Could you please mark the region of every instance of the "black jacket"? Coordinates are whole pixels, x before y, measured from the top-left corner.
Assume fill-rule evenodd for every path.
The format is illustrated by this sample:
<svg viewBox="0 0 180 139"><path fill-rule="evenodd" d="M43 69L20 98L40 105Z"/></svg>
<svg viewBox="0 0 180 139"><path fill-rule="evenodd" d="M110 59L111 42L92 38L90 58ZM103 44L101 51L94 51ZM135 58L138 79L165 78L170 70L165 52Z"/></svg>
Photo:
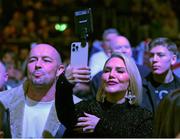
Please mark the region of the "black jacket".
<svg viewBox="0 0 180 139"><path fill-rule="evenodd" d="M142 107L144 107L154 113L160 101L157 97L154 92L155 92L156 87L154 85L153 87L153 82L154 82L152 73L151 72L148 76L143 79L143 94L142 105L141 103ZM175 89L179 88L180 86L180 78L178 77L174 74L173 73L174 78L173 83L174 85L172 91Z"/></svg>

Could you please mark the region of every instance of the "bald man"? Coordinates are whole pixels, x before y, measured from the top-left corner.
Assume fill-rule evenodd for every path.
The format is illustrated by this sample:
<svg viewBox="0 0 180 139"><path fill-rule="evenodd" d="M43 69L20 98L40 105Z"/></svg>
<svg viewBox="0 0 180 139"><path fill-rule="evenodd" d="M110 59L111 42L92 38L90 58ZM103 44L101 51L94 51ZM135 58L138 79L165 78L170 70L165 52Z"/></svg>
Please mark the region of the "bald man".
<svg viewBox="0 0 180 139"><path fill-rule="evenodd" d="M122 36L117 36L113 38L110 43L111 53L115 52L119 52L129 56L130 57L132 57L132 50L131 45L129 41L126 37Z"/></svg>
<svg viewBox="0 0 180 139"><path fill-rule="evenodd" d="M62 137L65 129L63 125L58 121L54 105L55 91L55 87L57 79L64 71L64 67L62 63L60 55L54 47L48 44L38 44L31 49L28 60L27 67L27 74L28 72L27 80L21 85L11 90L2 92L0 95L0 100L6 109L8 109L10 114L10 133L13 138L35 138L50 137L48 138L55 137Z"/></svg>

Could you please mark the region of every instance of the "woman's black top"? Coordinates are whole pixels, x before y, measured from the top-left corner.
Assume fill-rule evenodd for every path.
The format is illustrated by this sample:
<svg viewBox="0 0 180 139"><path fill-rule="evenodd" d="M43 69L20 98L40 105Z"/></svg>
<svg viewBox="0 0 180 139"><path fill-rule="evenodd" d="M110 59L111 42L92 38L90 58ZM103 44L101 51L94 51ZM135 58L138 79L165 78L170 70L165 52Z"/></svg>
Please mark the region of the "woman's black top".
<svg viewBox="0 0 180 139"><path fill-rule="evenodd" d="M126 138L133 137L152 137L152 122L153 118L152 113L147 110L140 107L139 106L131 105L127 102L123 104L113 104L107 101L103 103L99 102L95 100L86 101L82 101L74 105L73 103L72 94L72 88L73 86L66 81L63 76L61 76L58 81L56 88L57 89L56 93L56 97L55 101L57 114L60 121L62 123L66 126L67 129L65 133L64 137L90 137L88 138L95 137L110 137L108 138L117 137L128 137ZM96 116L100 118L100 120L96 126L95 131L92 133L78 133L74 131L73 130L76 123L78 117L83 116L84 112L95 115Z"/></svg>

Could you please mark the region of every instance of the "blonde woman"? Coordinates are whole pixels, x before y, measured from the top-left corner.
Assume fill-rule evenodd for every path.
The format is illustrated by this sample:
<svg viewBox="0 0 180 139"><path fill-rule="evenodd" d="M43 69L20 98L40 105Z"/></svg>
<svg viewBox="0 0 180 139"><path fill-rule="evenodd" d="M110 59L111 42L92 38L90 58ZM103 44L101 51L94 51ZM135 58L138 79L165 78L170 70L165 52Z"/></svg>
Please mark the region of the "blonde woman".
<svg viewBox="0 0 180 139"><path fill-rule="evenodd" d="M114 53L106 62L103 69L102 80L102 84L99 89L96 100L82 101L75 105L73 104L72 97L72 85L65 81L65 79L59 78L58 83L56 87L56 97L55 101L57 113L59 120L65 125L67 129L65 133L64 137L151 137L152 133L152 113L140 107L139 107L142 97L142 84L141 77L138 70L136 65L133 60L129 57L119 53Z"/></svg>

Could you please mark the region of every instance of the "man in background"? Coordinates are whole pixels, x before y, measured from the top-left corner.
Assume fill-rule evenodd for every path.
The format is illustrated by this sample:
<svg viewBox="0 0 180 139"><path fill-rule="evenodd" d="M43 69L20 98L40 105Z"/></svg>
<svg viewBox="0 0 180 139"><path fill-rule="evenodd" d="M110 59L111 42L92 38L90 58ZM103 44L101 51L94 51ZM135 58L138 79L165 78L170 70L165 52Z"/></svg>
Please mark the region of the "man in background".
<svg viewBox="0 0 180 139"><path fill-rule="evenodd" d="M0 92L3 91L11 89L12 88L8 85L6 83L8 79L8 74L6 68L6 67L2 61L0 61Z"/></svg>
<svg viewBox="0 0 180 139"><path fill-rule="evenodd" d="M93 54L90 58L89 62L89 66L91 70L91 78L95 75L100 71L102 70L106 60L108 59L111 54L110 43L110 42L113 38L119 34L117 30L113 28L108 28L110 29L106 29L103 33L102 40L103 38L102 45L103 51L99 51L99 52Z"/></svg>
<svg viewBox="0 0 180 139"><path fill-rule="evenodd" d="M179 88L180 86L180 78L173 73L172 66L176 63L178 50L176 44L170 40L171 39L160 37L162 38L156 38L149 43L149 59L152 72L145 77L143 81L143 89L144 87L143 94L143 100L142 105L146 108L153 112L155 112L156 109L159 103L164 97L175 89Z"/></svg>

